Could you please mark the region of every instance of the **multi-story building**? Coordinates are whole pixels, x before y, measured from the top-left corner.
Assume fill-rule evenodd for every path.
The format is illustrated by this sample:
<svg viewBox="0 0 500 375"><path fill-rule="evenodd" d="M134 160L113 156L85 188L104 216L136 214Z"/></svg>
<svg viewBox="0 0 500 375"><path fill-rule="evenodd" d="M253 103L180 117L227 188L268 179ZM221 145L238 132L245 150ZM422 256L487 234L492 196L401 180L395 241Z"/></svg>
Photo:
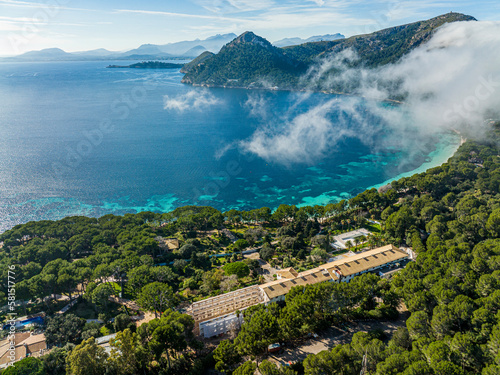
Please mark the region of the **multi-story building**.
<svg viewBox="0 0 500 375"><path fill-rule="evenodd" d="M331 262L324 264L313 269L298 273L291 267L278 272L277 280L260 285L252 286L193 303L189 311L195 320L197 333L207 338L228 332L233 326L242 324L242 316L239 312L251 306L261 303L269 304L273 302L284 301L286 295L293 287L309 285L324 282L348 282L353 278L364 273L376 271L384 267L409 259L409 255L404 251L392 245L386 246L359 253Z"/></svg>

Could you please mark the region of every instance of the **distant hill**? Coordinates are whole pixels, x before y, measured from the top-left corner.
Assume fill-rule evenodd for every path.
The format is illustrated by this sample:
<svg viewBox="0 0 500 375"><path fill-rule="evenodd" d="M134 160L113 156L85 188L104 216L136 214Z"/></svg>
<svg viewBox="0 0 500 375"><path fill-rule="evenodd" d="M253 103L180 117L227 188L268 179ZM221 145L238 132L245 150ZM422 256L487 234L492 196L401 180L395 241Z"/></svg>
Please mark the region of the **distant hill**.
<svg viewBox="0 0 500 375"><path fill-rule="evenodd" d="M271 44L277 47L283 47L297 45L312 42L326 41L330 41L339 39L343 39L346 37L339 33L335 34L328 34L320 36L313 36L306 39L298 38L299 37L291 38L287 38L276 41Z"/></svg>
<svg viewBox="0 0 500 375"><path fill-rule="evenodd" d="M465 21L475 21L474 17L456 13L449 13L431 19L381 30L374 33L329 41L312 42L283 48L274 47L266 40L250 32L246 32L222 48L219 53L205 59L203 63L189 69L183 78L183 82L197 85L254 88L259 87L270 87L284 89L300 89L306 83L301 83L299 78L308 68L325 58L334 56L347 49L353 49L361 58L351 64L358 66L374 67L398 61L402 56L429 40L437 28L448 22ZM331 74L337 73L333 70Z"/></svg>
<svg viewBox="0 0 500 375"><path fill-rule="evenodd" d="M182 56L190 57L191 58L199 56L201 54L206 51L208 52L206 48L205 47L201 45L197 45L184 53Z"/></svg>
<svg viewBox="0 0 500 375"><path fill-rule="evenodd" d="M58 48L51 48L49 49L45 49L38 51L33 51L27 52L21 55L17 56L18 59L22 61L38 61L57 60L61 60L70 59L73 55ZM13 58L5 58L8 59L15 59Z"/></svg>
<svg viewBox="0 0 500 375"><path fill-rule="evenodd" d="M39 51L31 51L18 56L1 58L0 61L12 61L16 62L39 61L85 61L118 60L164 60L186 58L179 56L173 56L166 53L160 52L151 47L152 48L140 48L124 53L113 52L102 49L91 51L86 51L69 53L57 48L46 49Z"/></svg>
<svg viewBox="0 0 500 375"><path fill-rule="evenodd" d="M221 35L219 34L209 37L203 40L197 39L193 41L184 41L162 45L148 44L144 44L135 49L124 52L114 52L103 49L98 49L90 51L84 51L69 53L57 48L46 49L39 51L31 51L17 56L4 58L0 60L5 61L80 61L103 60L156 60L181 59L193 58L205 51L209 51L217 53L225 44L236 38L236 34L231 33Z"/></svg>
<svg viewBox="0 0 500 375"><path fill-rule="evenodd" d="M187 41L172 43L164 45L158 45L158 47L162 52L177 56L186 55L188 51L194 48L201 46L206 50L215 53L219 52L223 45L224 45L232 40L238 36L232 32L228 34L218 34L214 36L209 37L203 40L197 39L193 41Z"/></svg>
<svg viewBox="0 0 500 375"><path fill-rule="evenodd" d="M231 34L215 35L203 40L197 39L193 41L184 41L166 44L165 45L145 44L136 49L124 52L120 54L116 57L123 59L130 58L136 59L140 58L145 59L168 59L174 57L179 57L192 58L199 55L205 51L209 51L217 53L225 44L236 38L236 34L230 33Z"/></svg>
<svg viewBox="0 0 500 375"><path fill-rule="evenodd" d="M159 46L151 44L144 44L137 48L123 53L123 55L161 55L165 53L164 51L160 50Z"/></svg>
<svg viewBox="0 0 500 375"><path fill-rule="evenodd" d="M88 51L76 52L71 53L72 55L89 56L100 56L104 57L105 56L109 56L118 54L118 52L115 52L107 50L103 48L98 49Z"/></svg>

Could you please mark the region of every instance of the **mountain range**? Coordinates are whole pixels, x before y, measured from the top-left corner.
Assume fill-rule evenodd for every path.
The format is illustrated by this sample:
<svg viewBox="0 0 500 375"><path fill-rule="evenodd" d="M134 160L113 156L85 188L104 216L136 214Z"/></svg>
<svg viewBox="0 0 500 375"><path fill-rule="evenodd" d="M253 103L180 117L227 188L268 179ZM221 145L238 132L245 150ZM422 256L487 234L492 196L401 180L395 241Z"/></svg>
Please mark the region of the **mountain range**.
<svg viewBox="0 0 500 375"><path fill-rule="evenodd" d="M306 89L321 89L312 87L301 79L308 69L327 58L341 57L340 53L351 49L359 58L344 62L350 66L375 67L396 62L403 56L430 39L437 28L448 22L467 21L476 21L474 17L458 13L449 13L427 20L389 28L369 34L354 36L342 39L312 42L281 48L274 46L265 39L247 31L227 44L216 54L204 54L202 59L198 58L183 67L185 74L182 82L195 85L227 87L288 89ZM345 87L331 87L332 91L346 91ZM332 68L327 74L339 73Z"/></svg>
<svg viewBox="0 0 500 375"><path fill-rule="evenodd" d="M38 51L32 51L16 56L0 59L4 61L79 61L102 60L131 60L135 59L150 60L183 59L192 59L200 55L207 50L212 53L216 53L226 44L238 36L234 33L222 34L218 34L207 38L203 40L197 39L190 41L183 41L161 45L151 44L144 44L135 49L123 52L111 51L102 48L88 51L74 52L66 52L58 48L51 48ZM343 35L337 33L332 35L313 36L307 39L295 38L288 38L277 41L273 44L280 47L302 44L307 42L333 40L343 38Z"/></svg>
<svg viewBox="0 0 500 375"><path fill-rule="evenodd" d="M183 41L161 45L149 44L145 44L135 49L123 52L119 52L109 51L105 49L98 49L89 51L75 52L70 53L58 48L52 48L39 51L31 51L17 56L4 58L3 61L70 61L103 60L132 60L136 59L151 60L163 60L175 58L191 59L206 51L217 53L223 46L238 36L232 33L222 35L218 34L207 38L203 40L198 39L191 41Z"/></svg>

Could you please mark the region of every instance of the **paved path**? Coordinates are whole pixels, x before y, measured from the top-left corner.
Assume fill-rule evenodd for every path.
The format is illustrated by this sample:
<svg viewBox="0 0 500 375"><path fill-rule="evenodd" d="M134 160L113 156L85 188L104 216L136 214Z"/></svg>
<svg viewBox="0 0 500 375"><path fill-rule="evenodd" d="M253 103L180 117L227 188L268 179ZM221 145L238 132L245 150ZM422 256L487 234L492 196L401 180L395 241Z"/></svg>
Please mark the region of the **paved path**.
<svg viewBox="0 0 500 375"><path fill-rule="evenodd" d="M78 299L76 298L67 305L63 307L60 311L55 314L57 314L61 315L65 313L72 307L77 303L78 303Z"/></svg>
<svg viewBox="0 0 500 375"><path fill-rule="evenodd" d="M126 306L127 308L131 310L138 311L140 310L140 308L137 304L137 303L131 300L117 297L115 296L110 296L108 299L113 302Z"/></svg>

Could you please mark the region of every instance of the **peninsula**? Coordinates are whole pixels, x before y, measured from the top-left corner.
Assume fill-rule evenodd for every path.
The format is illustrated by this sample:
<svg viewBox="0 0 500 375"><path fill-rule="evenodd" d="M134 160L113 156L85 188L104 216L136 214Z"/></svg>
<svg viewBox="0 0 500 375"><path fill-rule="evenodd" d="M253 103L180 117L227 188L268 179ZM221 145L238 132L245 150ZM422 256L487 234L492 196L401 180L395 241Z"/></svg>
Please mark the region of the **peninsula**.
<svg viewBox="0 0 500 375"><path fill-rule="evenodd" d="M178 69L182 68L185 64L168 63L156 61L148 61L146 62L135 63L133 64L124 66L118 65L110 65L106 67L108 68L122 68L145 69Z"/></svg>

